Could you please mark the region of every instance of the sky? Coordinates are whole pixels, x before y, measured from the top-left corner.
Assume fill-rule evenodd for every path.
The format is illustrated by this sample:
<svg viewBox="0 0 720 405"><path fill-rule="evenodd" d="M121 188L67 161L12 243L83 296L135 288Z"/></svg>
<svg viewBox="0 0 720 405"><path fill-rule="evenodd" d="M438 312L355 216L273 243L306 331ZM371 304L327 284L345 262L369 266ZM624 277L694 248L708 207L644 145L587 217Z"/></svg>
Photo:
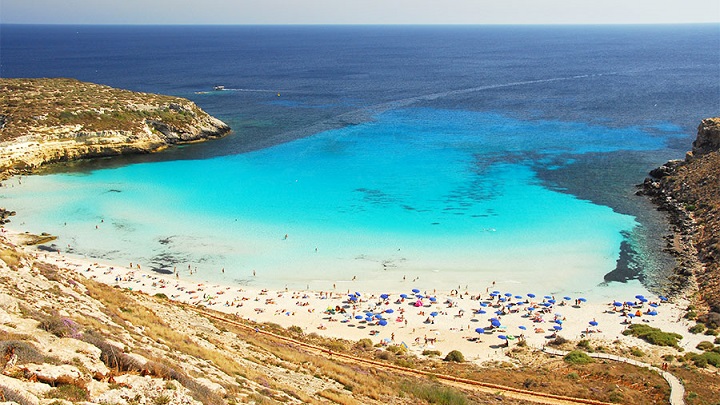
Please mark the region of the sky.
<svg viewBox="0 0 720 405"><path fill-rule="evenodd" d="M716 0L0 0L0 23L40 24L641 24L664 23L720 23L720 1Z"/></svg>

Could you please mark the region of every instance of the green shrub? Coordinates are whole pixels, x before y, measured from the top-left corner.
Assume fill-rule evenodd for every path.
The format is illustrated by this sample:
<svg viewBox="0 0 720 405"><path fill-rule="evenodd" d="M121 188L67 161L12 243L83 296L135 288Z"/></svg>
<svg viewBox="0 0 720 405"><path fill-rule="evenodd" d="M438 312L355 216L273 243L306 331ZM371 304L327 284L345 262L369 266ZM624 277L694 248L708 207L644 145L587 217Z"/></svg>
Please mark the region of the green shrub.
<svg viewBox="0 0 720 405"><path fill-rule="evenodd" d="M630 352L633 356L640 357L644 357L645 355L645 353L643 351L636 347L633 347Z"/></svg>
<svg viewBox="0 0 720 405"><path fill-rule="evenodd" d="M663 332L662 330L642 324L632 324L622 333L627 336L631 335L642 339L649 343L660 346L668 346L678 348L678 340L683 338L682 336L676 333Z"/></svg>
<svg viewBox="0 0 720 405"><path fill-rule="evenodd" d="M64 384L66 385L61 385L49 391L47 395L49 398L53 398L64 399L73 402L77 402L86 401L88 398L88 392L84 389L74 385L68 384Z"/></svg>
<svg viewBox="0 0 720 405"><path fill-rule="evenodd" d="M444 359L445 361L456 362L463 362L465 361L464 356L461 352L457 350L452 350L454 351L449 352Z"/></svg>
<svg viewBox="0 0 720 405"><path fill-rule="evenodd" d="M300 326L294 325L293 325L288 328L288 331L298 335L303 335L303 330Z"/></svg>
<svg viewBox="0 0 720 405"><path fill-rule="evenodd" d="M705 329L706 329L704 324L700 323L697 323L697 324L689 328L688 331L694 334L702 333Z"/></svg>
<svg viewBox="0 0 720 405"><path fill-rule="evenodd" d="M592 348L589 341L585 339L581 340L576 344L576 346L577 348L582 349L586 351L590 351L593 349Z"/></svg>
<svg viewBox="0 0 720 405"><path fill-rule="evenodd" d="M579 375L577 373L573 372L570 373L566 375L568 376L566 376L568 379L575 380L579 379Z"/></svg>
<svg viewBox="0 0 720 405"><path fill-rule="evenodd" d="M714 348L714 344L708 341L702 341L695 347L700 350L707 351L711 350Z"/></svg>
<svg viewBox="0 0 720 405"><path fill-rule="evenodd" d="M556 338L548 342L548 345L555 346L560 346L568 342L569 341L561 336L557 336Z"/></svg>
<svg viewBox="0 0 720 405"><path fill-rule="evenodd" d="M704 368L709 364L716 367L720 367L720 353L712 352L706 352L702 354L687 353L686 359L691 361L698 367Z"/></svg>
<svg viewBox="0 0 720 405"><path fill-rule="evenodd" d="M432 357L437 357L441 355L441 352L437 350L424 350L422 353L422 355Z"/></svg>
<svg viewBox="0 0 720 405"><path fill-rule="evenodd" d="M714 341L715 344L720 344L720 337L716 337Z"/></svg>
<svg viewBox="0 0 720 405"><path fill-rule="evenodd" d="M435 383L426 383L406 381L402 382L400 387L401 391L410 394L419 399L431 404L454 405L464 405L468 403L467 397L461 392L451 388Z"/></svg>
<svg viewBox="0 0 720 405"><path fill-rule="evenodd" d="M395 354L396 355L401 355L407 353L407 348L406 350L405 346L399 345L391 345L386 348L387 351Z"/></svg>
<svg viewBox="0 0 720 405"><path fill-rule="evenodd" d="M720 333L717 329L707 329L704 333L705 335L712 336L718 336Z"/></svg>
<svg viewBox="0 0 720 405"><path fill-rule="evenodd" d="M163 293L156 293L154 296L157 298L164 299L168 299L167 295Z"/></svg>
<svg viewBox="0 0 720 405"><path fill-rule="evenodd" d="M363 349L369 349L373 348L373 343L371 339L367 338L363 338L358 341L355 345L355 347Z"/></svg>
<svg viewBox="0 0 720 405"><path fill-rule="evenodd" d="M684 317L687 319L692 320L697 318L697 313L693 310L691 310L687 312Z"/></svg>
<svg viewBox="0 0 720 405"><path fill-rule="evenodd" d="M577 350L575 350L568 353L564 358L567 363L580 365L582 364L586 364L594 362L594 360L584 352Z"/></svg>

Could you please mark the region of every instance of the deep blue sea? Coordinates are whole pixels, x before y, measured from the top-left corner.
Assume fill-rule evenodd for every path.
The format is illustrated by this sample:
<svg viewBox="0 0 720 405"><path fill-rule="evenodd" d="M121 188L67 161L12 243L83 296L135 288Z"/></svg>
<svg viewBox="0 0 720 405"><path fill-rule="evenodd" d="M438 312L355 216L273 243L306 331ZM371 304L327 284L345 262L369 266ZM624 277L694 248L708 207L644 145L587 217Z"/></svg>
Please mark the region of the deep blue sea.
<svg viewBox="0 0 720 405"><path fill-rule="evenodd" d="M232 126L233 134L221 140L175 148L156 155L110 159L56 167L47 175L11 180L2 191L3 206L19 211L11 226L22 231L57 233L62 250L119 263L143 263L158 270L198 268L197 279L267 286L324 289L335 283L363 282L378 288L412 277L438 286L524 284L585 293L623 283L660 289L673 263L662 251L663 216L633 191L650 169L689 150L700 119L720 113L720 25L636 26L41 26L0 25L0 77L70 77L132 90L184 96Z"/></svg>

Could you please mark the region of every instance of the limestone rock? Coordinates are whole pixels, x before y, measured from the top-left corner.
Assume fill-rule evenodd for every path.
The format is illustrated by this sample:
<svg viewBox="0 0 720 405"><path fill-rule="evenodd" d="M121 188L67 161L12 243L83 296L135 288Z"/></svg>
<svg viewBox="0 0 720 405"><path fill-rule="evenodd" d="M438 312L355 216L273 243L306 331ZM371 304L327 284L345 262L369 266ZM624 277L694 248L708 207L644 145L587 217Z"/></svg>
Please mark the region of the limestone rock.
<svg viewBox="0 0 720 405"><path fill-rule="evenodd" d="M37 381L54 386L64 384L71 384L76 385L83 381L83 375L77 367L65 364L61 365L43 364L36 364L30 363L23 366L28 372L36 377Z"/></svg>
<svg viewBox="0 0 720 405"><path fill-rule="evenodd" d="M717 118L710 118L702 120L702 121L698 128L698 132L696 140L693 143L692 153L695 158L720 149L720 117Z"/></svg>

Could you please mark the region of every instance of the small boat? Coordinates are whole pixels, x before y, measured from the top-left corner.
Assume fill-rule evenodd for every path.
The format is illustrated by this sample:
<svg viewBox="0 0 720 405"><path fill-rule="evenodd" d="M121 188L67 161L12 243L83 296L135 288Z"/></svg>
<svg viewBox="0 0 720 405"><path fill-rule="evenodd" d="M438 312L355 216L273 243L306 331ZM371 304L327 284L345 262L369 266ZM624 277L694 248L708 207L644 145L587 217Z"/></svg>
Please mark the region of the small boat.
<svg viewBox="0 0 720 405"><path fill-rule="evenodd" d="M217 85L212 88L216 91L220 91L225 90L225 86L221 85Z"/></svg>

